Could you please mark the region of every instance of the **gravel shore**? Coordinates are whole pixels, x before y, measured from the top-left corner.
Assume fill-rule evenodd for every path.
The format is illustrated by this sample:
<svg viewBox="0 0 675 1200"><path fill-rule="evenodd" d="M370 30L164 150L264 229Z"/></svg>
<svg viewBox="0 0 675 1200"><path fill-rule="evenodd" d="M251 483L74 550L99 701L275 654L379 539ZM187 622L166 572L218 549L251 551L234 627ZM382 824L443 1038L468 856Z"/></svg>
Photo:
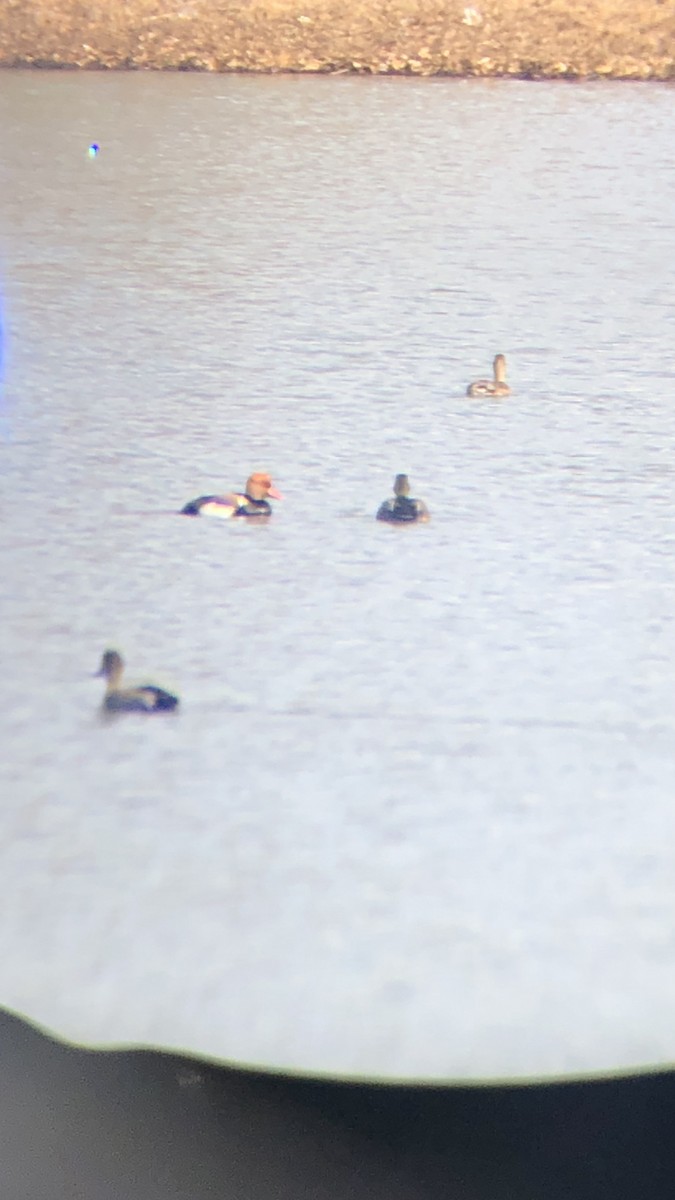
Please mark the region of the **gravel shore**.
<svg viewBox="0 0 675 1200"><path fill-rule="evenodd" d="M675 79L675 0L629 3L625 0L479 0L467 5L456 0L385 0L375 3L338 4L333 0L69 0L3 0L0 21L0 65L105 69L169 69L252 72L337 72L424 75L653 79Z"/></svg>

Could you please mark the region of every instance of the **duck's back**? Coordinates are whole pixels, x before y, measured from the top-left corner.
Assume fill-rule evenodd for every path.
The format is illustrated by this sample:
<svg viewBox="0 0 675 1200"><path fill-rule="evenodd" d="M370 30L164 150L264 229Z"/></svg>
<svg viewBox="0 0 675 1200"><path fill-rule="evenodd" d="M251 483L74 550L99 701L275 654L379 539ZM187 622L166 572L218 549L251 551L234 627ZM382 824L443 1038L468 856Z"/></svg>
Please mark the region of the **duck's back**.
<svg viewBox="0 0 675 1200"><path fill-rule="evenodd" d="M143 694L144 699L150 702L149 707L154 710L162 710L167 711L175 709L179 703L179 698L173 694L161 688L151 685L146 685L139 689Z"/></svg>
<svg viewBox="0 0 675 1200"><path fill-rule="evenodd" d="M178 697L154 685L145 685L138 687L109 692L104 699L104 706L106 710L115 712L132 711L144 712L161 711L167 711L175 709L179 703Z"/></svg>
<svg viewBox="0 0 675 1200"><path fill-rule="evenodd" d="M495 383L491 380L479 380L470 384L467 389L467 395L471 397L491 395L495 394Z"/></svg>
<svg viewBox="0 0 675 1200"><path fill-rule="evenodd" d="M238 507L245 501L245 497L228 494L223 496L209 495L199 497L187 503L181 510L181 515L188 515L195 516L202 515L223 517L228 518L234 515Z"/></svg>
<svg viewBox="0 0 675 1200"><path fill-rule="evenodd" d="M393 514L394 500L392 499L382 502L377 512L376 517L377 520L386 521L390 521L394 519Z"/></svg>
<svg viewBox="0 0 675 1200"><path fill-rule="evenodd" d="M196 516L200 515L202 507L209 502L215 501L218 498L214 496L202 496L188 502L184 506L180 511L180 515L187 515Z"/></svg>
<svg viewBox="0 0 675 1200"><path fill-rule="evenodd" d="M404 496L399 496L382 503L377 513L377 520L401 523L412 522L428 517L428 512L425 505L420 501Z"/></svg>
<svg viewBox="0 0 675 1200"><path fill-rule="evenodd" d="M271 515L272 510L270 504L265 500L253 500L244 493L230 493L223 495L203 496L187 503L181 511L181 515L202 516L215 516L225 520L234 517L258 517Z"/></svg>

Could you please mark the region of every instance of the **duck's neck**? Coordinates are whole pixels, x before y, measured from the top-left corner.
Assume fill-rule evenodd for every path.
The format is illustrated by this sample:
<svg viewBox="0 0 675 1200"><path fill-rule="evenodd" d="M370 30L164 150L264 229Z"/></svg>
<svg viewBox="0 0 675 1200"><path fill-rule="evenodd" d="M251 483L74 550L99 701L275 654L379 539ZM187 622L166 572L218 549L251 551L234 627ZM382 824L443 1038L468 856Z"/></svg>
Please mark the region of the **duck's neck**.
<svg viewBox="0 0 675 1200"><path fill-rule="evenodd" d="M504 383L506 379L506 363L503 356L497 356L494 362L494 378L496 383Z"/></svg>
<svg viewBox="0 0 675 1200"><path fill-rule="evenodd" d="M123 668L122 664L116 664L108 669L106 676L106 694L120 690Z"/></svg>

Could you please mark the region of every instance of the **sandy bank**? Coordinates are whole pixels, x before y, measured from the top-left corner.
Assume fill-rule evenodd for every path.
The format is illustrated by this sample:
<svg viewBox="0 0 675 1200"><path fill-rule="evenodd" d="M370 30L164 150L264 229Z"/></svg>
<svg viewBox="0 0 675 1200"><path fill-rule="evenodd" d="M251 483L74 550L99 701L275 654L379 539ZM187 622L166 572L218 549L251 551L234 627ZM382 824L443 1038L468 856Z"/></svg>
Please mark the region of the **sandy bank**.
<svg viewBox="0 0 675 1200"><path fill-rule="evenodd" d="M0 65L48 67L190 69L216 71L400 73L532 77L675 79L675 0L588 0L474 0L473 5L454 0L385 0L381 2L341 4L331 0L19 0L2 0L0 19Z"/></svg>

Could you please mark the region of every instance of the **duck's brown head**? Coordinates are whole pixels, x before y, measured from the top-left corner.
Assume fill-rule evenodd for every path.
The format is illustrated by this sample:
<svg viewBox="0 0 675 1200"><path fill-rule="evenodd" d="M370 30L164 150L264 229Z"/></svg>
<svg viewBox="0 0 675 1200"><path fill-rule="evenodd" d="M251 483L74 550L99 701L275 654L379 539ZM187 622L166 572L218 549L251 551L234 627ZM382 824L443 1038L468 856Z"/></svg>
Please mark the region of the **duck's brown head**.
<svg viewBox="0 0 675 1200"><path fill-rule="evenodd" d="M395 477L394 486L394 492L396 496L402 496L404 497L409 495L410 490L409 477L405 474L399 474Z"/></svg>
<svg viewBox="0 0 675 1200"><path fill-rule="evenodd" d="M246 493L252 500L261 500L269 498L280 500L284 499L282 495L274 486L272 479L268 473L262 472L255 472L249 478L246 485Z"/></svg>

